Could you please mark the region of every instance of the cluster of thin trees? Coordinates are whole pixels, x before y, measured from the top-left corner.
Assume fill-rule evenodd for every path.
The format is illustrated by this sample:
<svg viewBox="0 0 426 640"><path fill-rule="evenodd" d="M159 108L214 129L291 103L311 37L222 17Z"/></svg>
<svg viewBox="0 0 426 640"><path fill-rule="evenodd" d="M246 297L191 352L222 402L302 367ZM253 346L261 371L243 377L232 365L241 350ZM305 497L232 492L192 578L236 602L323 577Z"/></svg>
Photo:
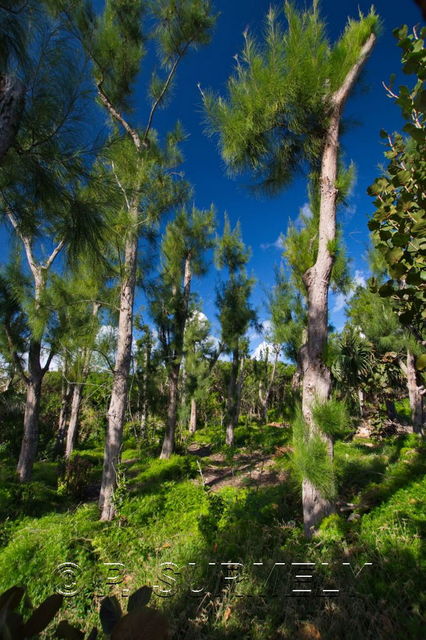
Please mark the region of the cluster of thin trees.
<svg viewBox="0 0 426 640"><path fill-rule="evenodd" d="M114 517L114 492L128 402L135 320L135 296L140 287L144 290L167 378L167 415L161 458L173 453L180 394L185 380L186 398L191 407L190 430L196 430L197 394L204 392L221 352L228 352L230 360L224 423L227 444L232 446L240 409L243 364L247 354L247 329L258 324L249 300L254 281L245 271L249 256L238 225L233 229L226 218L222 234L215 237L215 213L191 206L192 190L179 169L184 132L179 124L169 132L154 129L159 109L167 103L182 60L211 39L216 16L209 0L126 0L106 0L100 13L89 2L53 0L21 2L4 1L0 6L1 53L0 92L1 141L0 194L4 220L11 233L10 260L0 273L2 327L1 348L12 378L19 375L26 388L23 440L17 469L21 482L29 480L37 449L39 412L43 378L57 356L65 375L56 448L69 456L74 446L84 385L94 356L102 357L113 376L107 419L104 460L99 502L103 521ZM302 12L285 3L286 28L274 9L267 14L264 40L257 42L246 32L244 48L229 79L225 97L200 89L211 136L217 136L222 157L232 172L250 171L259 190L279 194L300 170L307 176L312 216L304 218L302 228L289 227L284 243L289 272L279 272L269 301L271 354L267 354L258 397L266 420L280 349L298 366L293 385L300 388L306 442L320 437L331 460L333 456L333 438L318 427L314 408L330 400L333 380L357 392L361 408L372 365L358 353L358 369L345 358L345 337L340 338L333 366L326 354L329 350L328 298L330 286L343 290L348 286L347 264L335 213L350 189L353 170L342 165L339 134L345 105L376 42L379 20L374 11L349 21L337 43L329 44L317 2ZM206 252L214 247L216 265L225 274L217 288L217 305L221 331L220 345L209 342L209 328L190 286L207 269ZM332 501L308 478L303 479L303 508L306 534L310 535L319 521L333 509ZM145 326L139 356L146 399L155 336ZM158 275L151 277L152 247L164 212L177 212L162 236ZM351 322L366 334L368 306L361 293L352 299ZM422 397L406 335L402 332L408 350L405 364L410 393ZM101 344L99 328L107 316L116 328L113 353ZM133 115L134 88L144 85L148 97L144 116ZM141 427L146 426L149 407L143 400ZM366 339L381 342L372 330Z"/></svg>

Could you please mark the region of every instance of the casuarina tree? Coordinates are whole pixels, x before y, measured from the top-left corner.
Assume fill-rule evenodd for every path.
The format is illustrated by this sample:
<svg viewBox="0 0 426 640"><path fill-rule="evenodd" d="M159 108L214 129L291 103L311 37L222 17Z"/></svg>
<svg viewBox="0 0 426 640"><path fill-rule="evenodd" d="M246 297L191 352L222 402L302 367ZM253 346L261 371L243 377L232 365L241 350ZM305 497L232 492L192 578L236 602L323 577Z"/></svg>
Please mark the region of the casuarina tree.
<svg viewBox="0 0 426 640"><path fill-rule="evenodd" d="M116 156L110 159L110 167L123 194L122 233L124 237L116 360L113 385L109 409L103 473L99 501L102 520L112 520L115 511L113 500L127 400L133 329L133 311L137 271L138 240L142 226L181 199L183 194L177 187L173 188L173 178L166 170L175 166L178 159L176 144L183 137L177 133L169 137L165 149L159 147L153 127L155 116L170 92L179 64L191 48L208 43L214 21L209 0L156 0L148 4L140 0L106 0L103 12L97 14L90 3L73 2L69 3L57 2L57 7L69 17L71 27L82 41L93 64L93 73L99 102L105 109L110 118L112 127L119 130L120 142ZM160 62L153 68L148 89L150 107L142 126L132 123L130 98L133 85L146 53L145 45L148 39L155 42ZM144 15L148 7L149 15Z"/></svg>
<svg viewBox="0 0 426 640"><path fill-rule="evenodd" d="M379 20L373 10L366 16L360 15L358 20L349 20L341 37L332 45L326 37L325 25L319 14L317 0L309 10L299 12L289 2L285 3L286 31L281 28L274 9L268 12L265 41L259 45L246 32L243 52L228 83L228 96L224 98L204 93L204 102L212 131L218 133L222 156L232 173L249 170L257 180L256 186L276 193L289 182L296 172L307 168L317 170L319 177L320 205L317 254L314 263L304 274L308 304L307 345L303 367L303 414L307 427L306 438L314 437L318 431L312 412L313 403L328 400L331 385L330 372L324 361L328 326L328 295L336 245L336 203L338 195L338 173L339 135L344 106L375 43ZM303 504L305 531L309 537L321 519L333 510L333 504L306 478L303 483ZM328 453L332 457L332 442L323 433L322 438L327 441Z"/></svg>
<svg viewBox="0 0 426 640"><path fill-rule="evenodd" d="M162 244L162 268L159 281L151 290L151 312L156 325L168 376L167 424L160 457L167 460L174 450L179 390L179 380L184 351L185 328L193 310L191 306L191 285L193 277L203 275L206 270L205 251L212 246L212 235L214 228L214 210L204 211L193 208L190 214L184 207L178 213L175 219L167 225Z"/></svg>
<svg viewBox="0 0 426 640"><path fill-rule="evenodd" d="M247 276L245 268L251 253L242 242L239 222L232 231L228 217L225 221L223 235L218 239L215 254L215 260L218 268L227 270L228 278L218 286L217 299L218 315L221 327L221 341L224 351L232 355L226 406L226 444L230 446L234 445L234 430L238 423L241 388L239 381L242 356L246 350L246 344L245 335L250 325L256 323L256 314L250 304L249 298L255 281Z"/></svg>

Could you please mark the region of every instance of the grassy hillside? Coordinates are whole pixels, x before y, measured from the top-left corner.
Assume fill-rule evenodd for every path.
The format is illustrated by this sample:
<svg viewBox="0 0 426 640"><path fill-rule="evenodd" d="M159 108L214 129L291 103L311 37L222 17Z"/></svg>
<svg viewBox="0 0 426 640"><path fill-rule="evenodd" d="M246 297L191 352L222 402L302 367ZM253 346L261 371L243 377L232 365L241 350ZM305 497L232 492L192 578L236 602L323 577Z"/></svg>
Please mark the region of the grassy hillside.
<svg viewBox="0 0 426 640"><path fill-rule="evenodd" d="M151 450L141 455L130 438L124 451L119 488L119 517L112 523L100 523L95 497L101 471L102 452L95 450L78 451L79 473L72 483L58 485L58 465L50 462L37 463L32 483L21 487L14 482L13 469L3 460L1 470L0 589L19 584L27 586L29 600L36 605L55 590L78 591L67 599L55 623L63 617L86 631L98 622L98 606L103 596L116 594L124 603L128 594L144 584L155 586L151 602L166 613L176 639L209 639L348 638L423 638L425 549L426 448L415 436L398 436L379 441L360 439L337 443L335 452L339 489L338 512L323 521L318 536L308 543L302 533L300 488L292 468L289 429L250 425L237 428L238 452L224 454L214 430L199 430L196 440L210 445L203 458L193 454L175 455L167 462L150 457ZM57 566L67 562L75 563L75 586ZM120 584L106 584L116 574ZM55 622L45 637L54 637ZM237 570L223 563L242 563ZM121 569L103 563L123 563Z"/></svg>

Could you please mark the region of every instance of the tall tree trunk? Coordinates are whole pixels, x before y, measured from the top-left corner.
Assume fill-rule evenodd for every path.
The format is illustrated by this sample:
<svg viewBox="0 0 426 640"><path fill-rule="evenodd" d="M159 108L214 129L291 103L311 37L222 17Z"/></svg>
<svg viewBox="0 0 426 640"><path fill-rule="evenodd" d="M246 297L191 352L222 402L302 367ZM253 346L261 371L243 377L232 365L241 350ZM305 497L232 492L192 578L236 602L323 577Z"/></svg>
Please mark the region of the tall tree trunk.
<svg viewBox="0 0 426 640"><path fill-rule="evenodd" d="M83 391L83 382L78 382L74 384L73 389L70 418L67 431L67 435L65 453L65 458L69 460L74 449L77 431L78 419L81 403Z"/></svg>
<svg viewBox="0 0 426 640"><path fill-rule="evenodd" d="M39 342L32 340L30 344L28 364L27 391L24 418L24 430L17 470L20 482L28 482L31 478L32 470L37 451L38 439L38 430L39 414L43 373L40 363L41 346Z"/></svg>
<svg viewBox="0 0 426 640"><path fill-rule="evenodd" d="M408 349L407 352L407 362L406 367L407 383L412 419L413 429L414 433L423 434L424 421L423 410L423 395L421 387L418 385L414 354Z"/></svg>
<svg viewBox="0 0 426 640"><path fill-rule="evenodd" d="M274 349L275 352L271 375L268 382L267 388L265 393L263 395L263 390L259 389L259 393L261 402L262 412L262 416L263 420L266 424L268 420L268 411L271 394L273 385L275 378L278 358L280 351L276 346Z"/></svg>
<svg viewBox="0 0 426 640"><path fill-rule="evenodd" d="M146 434L147 427L148 421L148 398L147 394L148 384L148 372L150 365L151 353L151 349L149 345L146 345L145 349L143 366L142 377L142 386L141 393L142 397L141 402L141 410L140 429L141 437L144 438Z"/></svg>
<svg viewBox="0 0 426 640"><path fill-rule="evenodd" d="M125 271L121 286L116 358L113 383L108 414L108 422L104 455L104 462L99 501L99 506L101 510L101 520L110 521L114 516L115 510L113 500L113 496L116 485L116 472L119 461L125 412L127 400L128 382L131 360L133 328L133 311L136 277L138 237L137 231L138 209L135 202L129 211L131 220L132 228L126 240L124 267Z"/></svg>
<svg viewBox="0 0 426 640"><path fill-rule="evenodd" d="M228 390L226 421L226 445L230 446L234 446L234 432L237 422L238 391L237 386L239 367L239 349L237 348L233 350L233 358L231 366L231 372Z"/></svg>
<svg viewBox="0 0 426 640"><path fill-rule="evenodd" d="M21 120L24 106L25 94L25 87L19 79L10 75L0 75L0 163L15 139Z"/></svg>
<svg viewBox="0 0 426 640"><path fill-rule="evenodd" d="M331 98L331 107L322 158L320 180L320 206L318 252L315 264L305 272L303 279L307 289L308 307L307 344L303 359L302 411L308 430L307 438L311 438L318 434L326 443L329 457L333 459L333 442L329 437L320 432L313 419L312 408L315 401L326 402L329 398L331 387L331 379L330 372L323 359L327 344L328 332L328 296L331 274L334 258L333 248L336 240L336 206L337 190L336 185L340 119L344 104L377 38L373 33L362 48L359 58L347 75L342 85ZM320 521L335 510L333 503L322 494L306 477L303 482L302 493L305 536L311 537Z"/></svg>
<svg viewBox="0 0 426 640"><path fill-rule="evenodd" d="M175 433L177 417L178 397L178 388L179 380L180 362L178 365L174 365L170 372L169 381L168 397L167 420L165 436L163 441L160 459L169 459L174 450L175 438Z"/></svg>
<svg viewBox="0 0 426 640"><path fill-rule="evenodd" d="M364 416L364 393L362 389L360 387L358 390L358 395L359 409L360 417L363 418Z"/></svg>
<svg viewBox="0 0 426 640"><path fill-rule="evenodd" d="M190 293L192 275L191 264L191 253L189 253L185 260L183 283L183 291L182 306L179 317L175 318L176 324L175 348L172 357L172 362L169 379L168 406L166 432L164 437L160 459L168 459L174 451L179 389L179 377L182 361L185 330L189 307Z"/></svg>
<svg viewBox="0 0 426 640"><path fill-rule="evenodd" d="M197 424L197 406L196 399L192 396L191 401L190 421L189 424L189 433L193 434L196 432Z"/></svg>
<svg viewBox="0 0 426 640"><path fill-rule="evenodd" d="M55 446L55 451L57 455L62 455L64 450L64 446L67 430L67 426L70 409L70 402L72 394L72 385L66 380L67 374L65 369L62 382L61 399L61 406L58 424L58 428Z"/></svg>
<svg viewBox="0 0 426 640"><path fill-rule="evenodd" d="M80 381L75 384L73 391L70 416L67 433L65 456L67 460L71 457L75 445L79 415L83 393L85 383L90 371L90 362L92 354L92 348L86 347L83 351L83 363ZM92 317L93 325L101 305L96 302L93 303Z"/></svg>

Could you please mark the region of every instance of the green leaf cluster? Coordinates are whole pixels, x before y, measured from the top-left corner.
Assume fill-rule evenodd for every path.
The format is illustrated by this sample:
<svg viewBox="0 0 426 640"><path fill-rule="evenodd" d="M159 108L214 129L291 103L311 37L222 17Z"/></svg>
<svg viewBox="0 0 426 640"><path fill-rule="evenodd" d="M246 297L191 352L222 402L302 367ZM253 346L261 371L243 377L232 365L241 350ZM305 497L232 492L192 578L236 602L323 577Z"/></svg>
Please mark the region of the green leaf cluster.
<svg viewBox="0 0 426 640"><path fill-rule="evenodd" d="M369 223L374 245L383 255L390 279L380 287L379 294L384 297L392 297L402 323L420 333L426 321L426 131L425 119L426 109L426 91L424 85L426 77L426 58L424 44L426 27L420 33L407 34L409 29L405 26L393 32L402 51L403 72L416 75L415 85L410 89L401 85L398 95L392 92L406 122L403 128L406 136L396 133L392 136L382 131L382 136L387 139L388 148L385 155L389 162L384 173L369 188L369 193L374 199L375 211Z"/></svg>

